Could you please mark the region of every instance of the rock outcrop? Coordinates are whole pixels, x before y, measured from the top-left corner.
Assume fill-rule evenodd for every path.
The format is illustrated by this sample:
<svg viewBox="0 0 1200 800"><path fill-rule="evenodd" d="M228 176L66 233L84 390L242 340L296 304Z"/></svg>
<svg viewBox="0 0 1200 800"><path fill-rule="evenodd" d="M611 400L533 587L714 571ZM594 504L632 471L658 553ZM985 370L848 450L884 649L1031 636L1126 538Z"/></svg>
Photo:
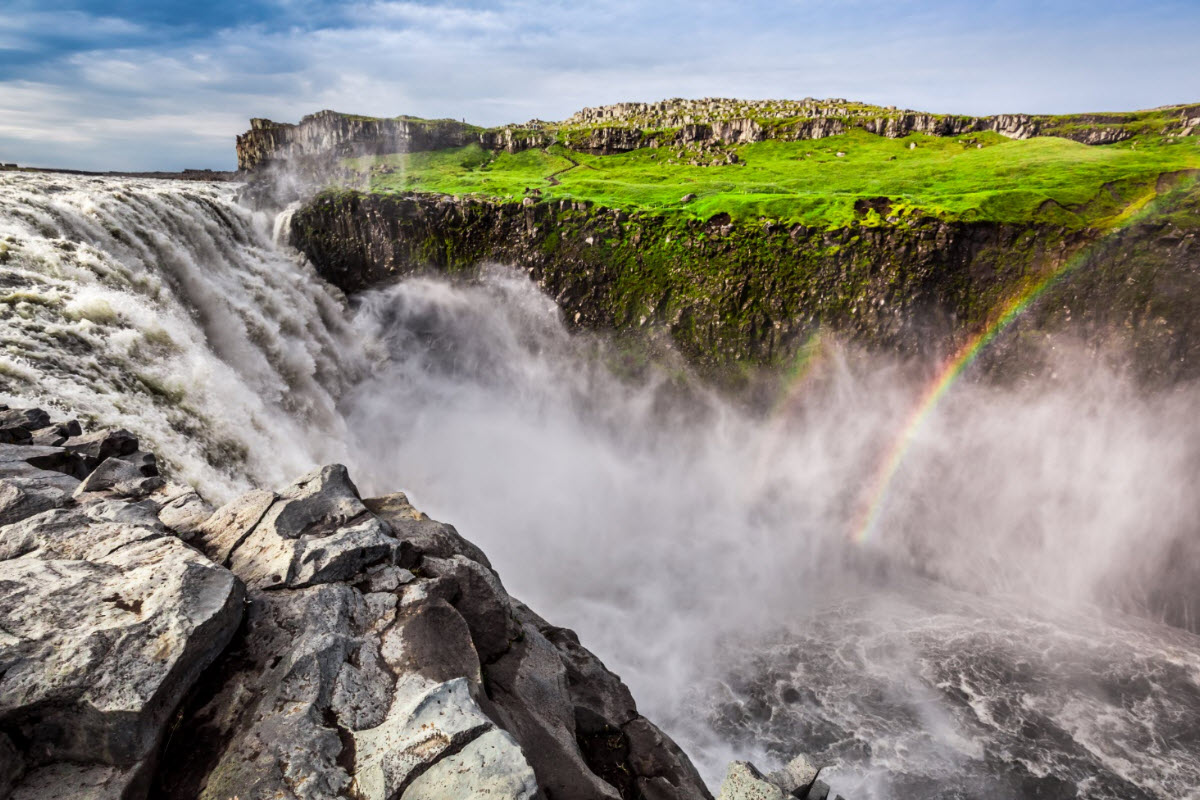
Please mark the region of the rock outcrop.
<svg viewBox="0 0 1200 800"><path fill-rule="evenodd" d="M0 750L0 798L130 798L432 800L439 798L573 798L666 800L710 797L692 763L666 735L638 713L628 689L568 630L554 626L508 595L484 554L449 526L427 518L399 494L363 499L341 465L320 467L279 492L255 490L214 511L195 493L164 481L151 457L126 430L83 434L77 424L51 422L45 411L0 409L0 421L11 443L0 444ZM59 445L33 444L49 430Z"/></svg>
<svg viewBox="0 0 1200 800"><path fill-rule="evenodd" d="M947 342L957 331L981 321L1004 288L1049 272L1092 239L1090 231L1069 231L1052 224L1025 226L920 218L892 226L850 226L840 229L730 220L728 213L694 221L666 215L634 214L568 201L523 205L425 195L391 196L334 191L319 196L291 216L291 239L327 280L349 294L426 270L470 275L480 262L495 261L524 269L555 299L572 325L596 329L666 329L677 348L696 364L720 369L733 362L784 363L816 328L835 331L867 345L912 352Z"/></svg>
<svg viewBox="0 0 1200 800"><path fill-rule="evenodd" d="M91 437L67 438L65 447L6 445L0 486L0 600L0 761L6 761L0 797L25 798L83 797L118 798L144 796L172 713L193 684L228 644L242 617L243 586L234 576L182 541L157 515L167 504L191 493L166 484L138 453L136 440L124 433L102 432ZM31 415L27 427L31 437L50 426L46 414ZM91 455L117 447L102 463L92 466ZM121 478L96 480L97 473Z"/></svg>
<svg viewBox="0 0 1200 800"><path fill-rule="evenodd" d="M530 122L485 129L454 120L427 120L410 117L373 118L325 110L302 118L298 125L252 118L250 130L236 138L239 170L248 171L285 163L299 172L328 171L330 163L342 158L444 149L475 143L489 150L514 152L559 143L593 154L606 155L648 147L737 144L767 140L812 140L842 134L855 127L895 139L915 133L943 136L988 131L1023 140L1037 136L1058 136L1091 145L1114 143L1148 131L1169 135L1190 135L1200 124L1200 104L1117 114L1038 115L1006 114L981 117L930 113L857 103L841 99L752 101L705 97L699 100L672 99L654 103L624 103L582 110L562 122Z"/></svg>
<svg viewBox="0 0 1200 800"><path fill-rule="evenodd" d="M885 225L853 224L834 229L732 219L722 212L702 221L669 214L633 213L567 200L522 204L424 194L388 195L333 191L319 195L291 216L291 242L309 257L323 278L350 294L424 271L471 276L479 264L494 260L526 271L558 304L570 325L601 330L662 330L692 363L721 370L734 362L776 366L790 362L799 347L816 329L833 332L867 347L912 354L945 352L991 317L1007 297L1073 263L1077 266L1049 287L1038 311L1024 316L1040 329L1039 336L1022 335L1031 345L1058 331L1139 354L1132 366L1155 382L1168 383L1200 376L1200 317L1193 303L1200 225L1200 187L1191 171L1164 174L1158 181L1159 202L1145 216L1096 245L1103 232L1062 223L1049 211L1024 225L908 216ZM861 198L853 207L859 218L891 214L889 198ZM1019 347L1024 361L1035 348ZM993 357L1013 349L997 345Z"/></svg>
<svg viewBox="0 0 1200 800"><path fill-rule="evenodd" d="M804 755L795 758L780 770L764 776L752 763L741 761L731 763L721 787L718 800L843 800L840 794L831 799L831 790L828 784L819 779L820 769L813 766Z"/></svg>
<svg viewBox="0 0 1200 800"><path fill-rule="evenodd" d="M239 170L251 170L287 162L294 166L312 166L311 162L333 160L341 158L434 150L458 147L474 142L489 149L515 151L550 143L550 137L540 133L536 127L507 127L487 130L455 120L427 120L409 117L373 118L324 110L304 117L297 124L281 123L265 119L251 119L251 129L237 137L236 144Z"/></svg>

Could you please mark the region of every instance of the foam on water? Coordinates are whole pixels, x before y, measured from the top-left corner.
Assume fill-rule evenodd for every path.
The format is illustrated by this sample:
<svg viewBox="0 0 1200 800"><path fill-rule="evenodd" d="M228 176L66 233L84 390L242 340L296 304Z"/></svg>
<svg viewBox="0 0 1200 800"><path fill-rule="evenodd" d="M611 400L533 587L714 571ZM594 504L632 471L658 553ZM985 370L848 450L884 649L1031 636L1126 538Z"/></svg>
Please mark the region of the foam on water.
<svg viewBox="0 0 1200 800"><path fill-rule="evenodd" d="M252 484L279 486L317 463L345 462L364 494L404 490L432 516L454 523L488 553L511 591L554 622L569 626L629 683L643 711L677 736L714 782L729 758L751 756L767 767L801 751L829 761L834 787L853 798L996 796L1187 797L1200 783L1197 637L1133 618L1101 619L1096 603L1151 612L1160 593L1190 609L1196 583L1174 565L1196 563L1194 478L1200 455L1195 388L1148 396L1112 371L1063 348L1057 379L1000 387L966 382L956 387L912 444L870 548L849 541L861 490L925 383L919 369L830 346L796 402L770 420L707 392L678 363L646 364L639 352L597 336L568 334L553 302L516 271L488 267L467 284L423 276L365 294L351 307L278 241L288 224L238 207L227 185L3 175L0 184L0 401L41 404L137 432L173 472L219 502Z"/></svg>
<svg viewBox="0 0 1200 800"><path fill-rule="evenodd" d="M363 371L367 354L346 319L342 302L293 257L281 255L263 233L266 223L233 203L228 187L163 181L0 175L0 287L5 313L0 322L0 393L10 399L53 406L97 422L128 427L150 440L175 474L220 501L256 479L276 485L317 461L342 459L345 424L335 405L336 395Z"/></svg>

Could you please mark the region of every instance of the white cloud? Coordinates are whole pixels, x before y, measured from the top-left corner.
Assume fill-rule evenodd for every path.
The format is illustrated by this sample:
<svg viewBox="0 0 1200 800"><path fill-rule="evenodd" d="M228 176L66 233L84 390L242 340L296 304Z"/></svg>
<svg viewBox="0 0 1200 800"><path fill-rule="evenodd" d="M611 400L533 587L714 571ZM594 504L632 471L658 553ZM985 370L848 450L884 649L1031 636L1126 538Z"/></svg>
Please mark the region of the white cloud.
<svg viewBox="0 0 1200 800"><path fill-rule="evenodd" d="M708 2L649 4L615 0L578 4L510 0L481 7L376 1L348 6L340 24L317 28L249 26L216 31L202 40L154 48L94 48L59 60L32 78L0 84L0 161L50 159L62 166L166 168L233 165L233 136L244 130L251 115L291 120L325 107L367 114L466 118L484 124L567 116L579 107L623 100L712 95L759 97L839 96L947 112L1058 111L1142 107L1195 99L1187 51L1160 47L1159 37L1174 26L1170 20L1144 22L1137 37L1115 25L1028 29L1006 16L1003 2L966 14L915 12L903 5L861 2L852 7L817 3L755 8ZM1123 59L1095 59L1096 48L1120 50Z"/></svg>

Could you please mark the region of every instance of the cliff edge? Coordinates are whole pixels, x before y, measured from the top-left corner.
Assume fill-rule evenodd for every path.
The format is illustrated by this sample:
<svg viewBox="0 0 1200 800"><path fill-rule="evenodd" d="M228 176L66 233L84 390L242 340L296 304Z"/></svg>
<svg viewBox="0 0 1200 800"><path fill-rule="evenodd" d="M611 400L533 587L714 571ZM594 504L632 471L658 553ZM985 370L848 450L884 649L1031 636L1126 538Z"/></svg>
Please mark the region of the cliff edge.
<svg viewBox="0 0 1200 800"><path fill-rule="evenodd" d="M668 736L639 714L627 687L566 629L553 625L509 595L484 554L450 526L427 518L399 494L362 499L343 466L325 465L277 492L257 489L214 511L194 491L165 481L133 435L120 429L85 433L73 422L53 423L43 410L0 408L0 799L41 800L51 797L261 799L575 798L660 800L711 797L694 767Z"/></svg>

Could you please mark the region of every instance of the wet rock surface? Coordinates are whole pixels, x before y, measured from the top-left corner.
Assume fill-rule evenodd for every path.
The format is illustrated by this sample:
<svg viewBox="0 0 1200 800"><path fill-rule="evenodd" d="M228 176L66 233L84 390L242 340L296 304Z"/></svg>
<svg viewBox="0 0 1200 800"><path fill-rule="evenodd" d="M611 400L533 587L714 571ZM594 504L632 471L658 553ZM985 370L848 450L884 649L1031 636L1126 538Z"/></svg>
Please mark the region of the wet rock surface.
<svg viewBox="0 0 1200 800"><path fill-rule="evenodd" d="M0 798L364 798L681 798L711 797L690 761L667 736L639 714L627 688L567 630L553 626L508 595L483 553L450 526L431 520L399 494L363 499L343 466L323 466L279 491L254 490L215 511L191 489L169 483L129 431L82 432L76 424L52 423L43 411L3 409L8 440L0 450ZM36 431L50 431L62 442L33 445Z"/></svg>

